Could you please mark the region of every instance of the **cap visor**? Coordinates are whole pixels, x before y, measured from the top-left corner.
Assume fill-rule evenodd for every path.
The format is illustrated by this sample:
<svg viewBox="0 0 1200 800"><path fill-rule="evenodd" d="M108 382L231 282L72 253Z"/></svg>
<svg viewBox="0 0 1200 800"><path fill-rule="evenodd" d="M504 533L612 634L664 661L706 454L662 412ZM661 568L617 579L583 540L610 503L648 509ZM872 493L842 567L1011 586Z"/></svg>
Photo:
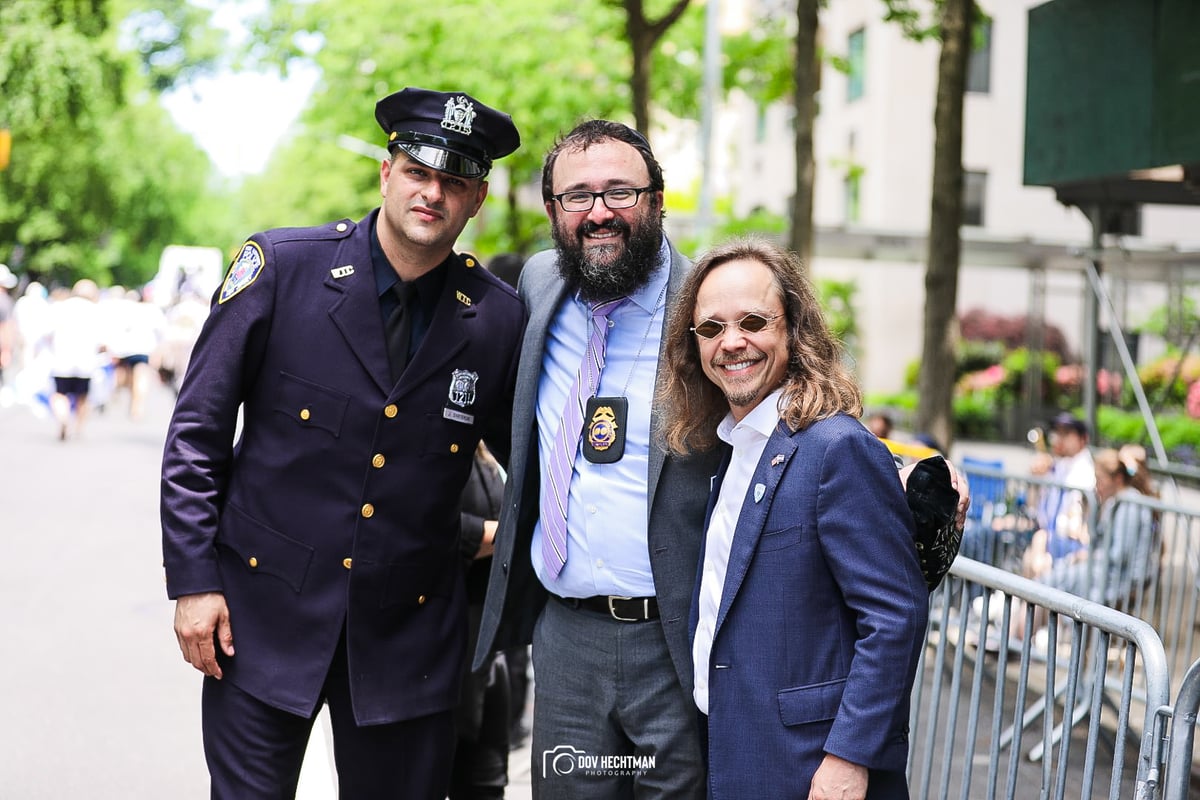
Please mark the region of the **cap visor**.
<svg viewBox="0 0 1200 800"><path fill-rule="evenodd" d="M429 145L402 142L395 145L414 160L428 167L462 177L477 178L486 175L487 171L482 164L470 158L454 152Z"/></svg>

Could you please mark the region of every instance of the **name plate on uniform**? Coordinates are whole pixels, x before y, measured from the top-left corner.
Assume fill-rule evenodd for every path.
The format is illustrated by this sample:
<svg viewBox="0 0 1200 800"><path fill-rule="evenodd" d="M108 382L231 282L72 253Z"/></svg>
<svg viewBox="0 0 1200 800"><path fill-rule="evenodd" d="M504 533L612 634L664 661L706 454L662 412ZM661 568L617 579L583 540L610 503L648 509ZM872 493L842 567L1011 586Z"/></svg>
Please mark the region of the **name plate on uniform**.
<svg viewBox="0 0 1200 800"><path fill-rule="evenodd" d="M469 414L446 407L443 408L443 417L446 419L469 425L474 424L475 419L473 414Z"/></svg>

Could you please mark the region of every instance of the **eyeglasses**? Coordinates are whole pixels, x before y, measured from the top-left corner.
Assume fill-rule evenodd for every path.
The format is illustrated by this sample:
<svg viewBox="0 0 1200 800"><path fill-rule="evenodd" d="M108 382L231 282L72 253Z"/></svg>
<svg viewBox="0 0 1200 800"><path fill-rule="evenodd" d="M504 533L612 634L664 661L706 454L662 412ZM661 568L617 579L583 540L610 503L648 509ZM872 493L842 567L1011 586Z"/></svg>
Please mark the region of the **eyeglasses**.
<svg viewBox="0 0 1200 800"><path fill-rule="evenodd" d="M733 322L724 322L713 319L707 319L688 329L704 339L713 339L723 334L727 325L736 325L742 332L755 333L762 331L769 323L784 315L780 314L766 316L752 312Z"/></svg>
<svg viewBox="0 0 1200 800"><path fill-rule="evenodd" d="M581 190L569 191L552 196L560 205L565 212L580 212L589 211L593 208L596 198L602 198L606 207L611 210L629 208L636 205L641 194L649 191L653 188L648 186L641 188L624 187L611 189L601 192L593 192Z"/></svg>

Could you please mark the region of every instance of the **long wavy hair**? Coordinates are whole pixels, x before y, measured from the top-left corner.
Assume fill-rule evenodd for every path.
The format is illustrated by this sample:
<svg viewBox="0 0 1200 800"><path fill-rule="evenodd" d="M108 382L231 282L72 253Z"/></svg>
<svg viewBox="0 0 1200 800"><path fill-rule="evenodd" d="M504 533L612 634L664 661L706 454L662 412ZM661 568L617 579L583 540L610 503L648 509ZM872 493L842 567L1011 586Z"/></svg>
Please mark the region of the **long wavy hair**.
<svg viewBox="0 0 1200 800"><path fill-rule="evenodd" d="M731 261L754 260L769 268L784 304L789 358L782 386L781 419L793 432L842 411L857 418L862 414L861 390L843 363L841 345L830 333L813 287L796 254L763 239L750 237L733 239L712 249L697 262L678 294L670 316L658 400L664 411L664 422L659 434L669 452L681 455L708 450L717 444L716 428L730 409L722 390L704 374L697 337L691 330L699 287L712 270Z"/></svg>

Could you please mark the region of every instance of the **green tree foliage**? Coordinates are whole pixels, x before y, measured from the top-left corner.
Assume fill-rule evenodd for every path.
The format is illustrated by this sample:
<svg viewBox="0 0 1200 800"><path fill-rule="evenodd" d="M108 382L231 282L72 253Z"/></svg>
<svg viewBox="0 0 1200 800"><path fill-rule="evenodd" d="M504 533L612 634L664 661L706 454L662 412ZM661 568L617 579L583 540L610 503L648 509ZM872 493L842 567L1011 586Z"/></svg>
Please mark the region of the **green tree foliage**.
<svg viewBox="0 0 1200 800"><path fill-rule="evenodd" d="M161 248L170 242L195 243L204 236L203 220L217 209L207 188L211 166L189 138L176 131L148 88L142 62L132 49L122 49L120 39L137 42L136 29L119 35L120 22L134 7L116 1L10 0L0 7L0 97L4 97L0 122L11 129L13 138L11 166L0 174L0 257L17 271L52 282L69 283L85 275L106 284L114 280L136 285L153 275Z"/></svg>
<svg viewBox="0 0 1200 800"><path fill-rule="evenodd" d="M540 194L518 203L518 188L539 182L542 159L557 138L583 119L602 116L631 122L630 47L624 36L624 10L617 4L593 0L508 0L501 4L406 4L401 12L393 1L356 0L351 13L345 0L317 0L304 4L273 0L266 16L257 23L253 58L286 70L300 60L313 63L322 76L290 142L277 150L263 175L245 184L245 219L250 228L314 223L344 217L358 218L379 203L378 162L342 149L337 143L342 135L382 147L384 140L372 113L377 99L407 86L464 91L512 115L522 135L522 148L497 164L487 205L465 236L468 248L474 238L505 250L526 252L545 243L545 226L532 230L519 206L540 205ZM673 112L698 108L699 58L702 24L690 13L661 40L654 94Z"/></svg>

